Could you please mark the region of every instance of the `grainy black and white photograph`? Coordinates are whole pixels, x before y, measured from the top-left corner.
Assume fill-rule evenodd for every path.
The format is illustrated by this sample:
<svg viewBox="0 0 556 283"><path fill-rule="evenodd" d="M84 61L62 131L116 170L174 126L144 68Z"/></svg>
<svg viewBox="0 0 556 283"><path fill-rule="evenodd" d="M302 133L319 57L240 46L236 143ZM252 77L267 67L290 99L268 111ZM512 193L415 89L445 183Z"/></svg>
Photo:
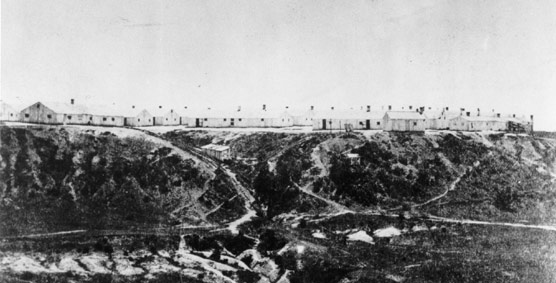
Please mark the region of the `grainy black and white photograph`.
<svg viewBox="0 0 556 283"><path fill-rule="evenodd" d="M168 282L215 283L511 282L556 282L556 1L545 0L105 0L1 0L0 147L0 282L164 283Z"/></svg>

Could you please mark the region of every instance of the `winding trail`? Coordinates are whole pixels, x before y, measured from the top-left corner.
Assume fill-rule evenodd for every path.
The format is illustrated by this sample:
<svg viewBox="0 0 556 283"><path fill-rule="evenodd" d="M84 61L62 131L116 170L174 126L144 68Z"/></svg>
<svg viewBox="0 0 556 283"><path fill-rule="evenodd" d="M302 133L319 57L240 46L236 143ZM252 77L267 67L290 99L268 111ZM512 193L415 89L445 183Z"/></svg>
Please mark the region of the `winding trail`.
<svg viewBox="0 0 556 283"><path fill-rule="evenodd" d="M456 186L461 180L461 178L466 174L464 173L463 173L454 180L443 193L426 201L422 203L413 205L414 208L424 206L428 204L436 201L446 196L449 192L454 190Z"/></svg>
<svg viewBox="0 0 556 283"><path fill-rule="evenodd" d="M229 168L223 167L224 172L230 177L238 193L244 200L244 206L247 211L242 217L232 222L228 223L228 228L234 235L239 233L238 227L242 224L250 221L254 217L256 216L257 212L253 209L252 204L255 200L251 193L236 179L236 174L232 172Z"/></svg>

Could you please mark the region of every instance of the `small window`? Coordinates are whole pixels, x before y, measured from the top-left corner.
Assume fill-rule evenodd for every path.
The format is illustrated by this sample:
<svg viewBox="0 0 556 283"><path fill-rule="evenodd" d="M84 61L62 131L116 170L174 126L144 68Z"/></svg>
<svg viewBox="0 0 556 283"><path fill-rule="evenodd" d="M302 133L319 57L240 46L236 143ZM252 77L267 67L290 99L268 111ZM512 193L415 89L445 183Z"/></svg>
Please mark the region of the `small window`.
<svg viewBox="0 0 556 283"><path fill-rule="evenodd" d="M79 120L82 120L83 118L83 114L82 116L81 114L77 116L78 121Z"/></svg>
<svg viewBox="0 0 556 283"><path fill-rule="evenodd" d="M10 116L13 117L13 113L10 113Z"/></svg>
<svg viewBox="0 0 556 283"><path fill-rule="evenodd" d="M264 121L264 118L262 118L261 121Z"/></svg>
<svg viewBox="0 0 556 283"><path fill-rule="evenodd" d="M227 121L227 119L225 118L222 120Z"/></svg>
<svg viewBox="0 0 556 283"><path fill-rule="evenodd" d="M40 108L40 104L35 105L38 106L35 108Z"/></svg>
<svg viewBox="0 0 556 283"><path fill-rule="evenodd" d="M168 118L166 118L166 121L168 121Z"/></svg>
<svg viewBox="0 0 556 283"><path fill-rule="evenodd" d="M204 118L204 121L207 121L207 118Z"/></svg>
<svg viewBox="0 0 556 283"><path fill-rule="evenodd" d="M89 120L92 121L93 119L93 117L89 117Z"/></svg>
<svg viewBox="0 0 556 283"><path fill-rule="evenodd" d="M140 118L138 118L138 122L142 121L140 119Z"/></svg>
<svg viewBox="0 0 556 283"><path fill-rule="evenodd" d="M115 118L112 117L111 120L114 121L115 121Z"/></svg>
<svg viewBox="0 0 556 283"><path fill-rule="evenodd" d="M413 122L413 125L416 126L417 126L417 122Z"/></svg>
<svg viewBox="0 0 556 283"><path fill-rule="evenodd" d="M29 114L25 114L25 117L28 118L29 118Z"/></svg>
<svg viewBox="0 0 556 283"><path fill-rule="evenodd" d="M52 117L49 113L47 116L48 119L51 119Z"/></svg>
<svg viewBox="0 0 556 283"><path fill-rule="evenodd" d="M148 122L151 122L151 119L148 119Z"/></svg>
<svg viewBox="0 0 556 283"><path fill-rule="evenodd" d="M103 121L106 121L107 120L106 117L103 117Z"/></svg>
<svg viewBox="0 0 556 283"><path fill-rule="evenodd" d="M67 120L71 120L72 118L72 116L70 115L66 117L69 119Z"/></svg>
<svg viewBox="0 0 556 283"><path fill-rule="evenodd" d="M242 121L242 118L239 118L238 121Z"/></svg>
<svg viewBox="0 0 556 283"><path fill-rule="evenodd" d="M282 119L282 122L284 122L284 119Z"/></svg>
<svg viewBox="0 0 556 283"><path fill-rule="evenodd" d="M380 121L376 121L378 122L375 124L380 125Z"/></svg>

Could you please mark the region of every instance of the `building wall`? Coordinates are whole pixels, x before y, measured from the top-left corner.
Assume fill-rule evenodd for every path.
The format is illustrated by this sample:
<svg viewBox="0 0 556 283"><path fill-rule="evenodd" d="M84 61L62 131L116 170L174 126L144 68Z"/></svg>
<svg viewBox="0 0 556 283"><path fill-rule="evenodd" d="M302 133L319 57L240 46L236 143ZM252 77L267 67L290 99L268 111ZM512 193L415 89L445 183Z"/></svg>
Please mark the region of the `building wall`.
<svg viewBox="0 0 556 283"><path fill-rule="evenodd" d="M145 111L141 111L135 118L133 122L130 121L130 123L134 123L136 127L137 126L153 126L153 119L154 117L147 112Z"/></svg>
<svg viewBox="0 0 556 283"><path fill-rule="evenodd" d="M275 128L284 127L288 127L293 126L293 118L285 116L284 117L268 118L255 118L253 117L245 118L238 115L234 117L206 118L199 118L202 125L200 127L216 128L231 127L238 128L277 127ZM196 123L196 118L188 118L187 121L190 127L195 127ZM184 120L182 117L182 124Z"/></svg>
<svg viewBox="0 0 556 283"><path fill-rule="evenodd" d="M181 125L188 127L195 127L196 125L196 118L189 117L183 116L181 116Z"/></svg>
<svg viewBox="0 0 556 283"><path fill-rule="evenodd" d="M92 123L93 125L112 126L124 126L124 117L122 116L110 116L92 115Z"/></svg>
<svg viewBox="0 0 556 283"><path fill-rule="evenodd" d="M383 129L383 119L340 119L336 118L332 119L318 118L313 118L312 125L314 130L345 130L345 124L351 124L354 130L379 130ZM325 121L326 127L323 126L323 120ZM367 126L367 120L369 125Z"/></svg>
<svg viewBox="0 0 556 283"><path fill-rule="evenodd" d="M60 120L62 124L84 125L88 125L93 124L95 123L91 120L93 115L87 114L60 114L61 120Z"/></svg>
<svg viewBox="0 0 556 283"><path fill-rule="evenodd" d="M220 150L207 149L203 149L203 152L207 155L211 157L215 158L219 160L224 160L229 159L231 158L230 149L224 150Z"/></svg>
<svg viewBox="0 0 556 283"><path fill-rule="evenodd" d="M385 115L384 122L384 130L389 131L424 131L426 127L426 121L423 119L391 119Z"/></svg>
<svg viewBox="0 0 556 283"><path fill-rule="evenodd" d="M55 113L54 111L45 106L42 103L38 102L26 108L21 111L19 117L22 122L34 123L55 124L59 124L63 123L64 118L62 114Z"/></svg>
<svg viewBox="0 0 556 283"><path fill-rule="evenodd" d="M313 116L311 115L301 115L297 116L292 116L293 122L292 120L293 126L312 126L313 124Z"/></svg>
<svg viewBox="0 0 556 283"><path fill-rule="evenodd" d="M163 125L180 125L180 115L173 111L169 111L164 117L164 120L162 121Z"/></svg>
<svg viewBox="0 0 556 283"><path fill-rule="evenodd" d="M490 131L488 130L497 131L507 131L507 122L503 121L485 121L467 120L460 116L450 120L449 127L450 130L471 131Z"/></svg>
<svg viewBox="0 0 556 283"><path fill-rule="evenodd" d="M11 107L6 104L2 104L0 111L0 121L18 121L19 119L19 111L17 111Z"/></svg>

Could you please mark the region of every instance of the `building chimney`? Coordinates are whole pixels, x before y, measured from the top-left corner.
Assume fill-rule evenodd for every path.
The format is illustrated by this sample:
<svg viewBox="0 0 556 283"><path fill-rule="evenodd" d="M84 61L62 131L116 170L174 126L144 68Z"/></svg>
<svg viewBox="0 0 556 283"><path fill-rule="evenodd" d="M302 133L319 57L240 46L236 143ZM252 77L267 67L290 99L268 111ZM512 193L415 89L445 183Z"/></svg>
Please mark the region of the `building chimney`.
<svg viewBox="0 0 556 283"><path fill-rule="evenodd" d="M445 110L448 111L449 111L449 107L445 107Z"/></svg>
<svg viewBox="0 0 556 283"><path fill-rule="evenodd" d="M262 110L265 111L266 111L266 104L263 104L262 106Z"/></svg>
<svg viewBox="0 0 556 283"><path fill-rule="evenodd" d="M240 112L241 110L241 106L238 106L238 107L237 111Z"/></svg>
<svg viewBox="0 0 556 283"><path fill-rule="evenodd" d="M431 107L428 107L428 110L431 110Z"/></svg>
<svg viewBox="0 0 556 283"><path fill-rule="evenodd" d="M498 113L496 115L497 118L500 118L500 115L502 114Z"/></svg>
<svg viewBox="0 0 556 283"><path fill-rule="evenodd" d="M469 117L470 117L470 112L466 112L466 116Z"/></svg>
<svg viewBox="0 0 556 283"><path fill-rule="evenodd" d="M532 120L533 122L534 116L535 115L530 115L531 122Z"/></svg>
<svg viewBox="0 0 556 283"><path fill-rule="evenodd" d="M73 104L74 106L74 99L73 98L70 100L72 106Z"/></svg>
<svg viewBox="0 0 556 283"><path fill-rule="evenodd" d="M332 105L331 110L334 110L334 107Z"/></svg>
<svg viewBox="0 0 556 283"><path fill-rule="evenodd" d="M132 105L132 109L135 109L135 105Z"/></svg>
<svg viewBox="0 0 556 283"><path fill-rule="evenodd" d="M287 109L285 110L289 109L289 106L284 107Z"/></svg>
<svg viewBox="0 0 556 283"><path fill-rule="evenodd" d="M515 118L515 114L513 114L512 117Z"/></svg>
<svg viewBox="0 0 556 283"><path fill-rule="evenodd" d="M392 106L390 104L388 107L388 110L392 110Z"/></svg>
<svg viewBox="0 0 556 283"><path fill-rule="evenodd" d="M189 107L185 106L184 105L184 109L187 109Z"/></svg>
<svg viewBox="0 0 556 283"><path fill-rule="evenodd" d="M371 106L369 105L367 105L367 112L371 112Z"/></svg>
<svg viewBox="0 0 556 283"><path fill-rule="evenodd" d="M310 106L310 110L314 110L314 106Z"/></svg>
<svg viewBox="0 0 556 283"><path fill-rule="evenodd" d="M162 107L163 106L159 105L159 109L162 109Z"/></svg>
<svg viewBox="0 0 556 283"><path fill-rule="evenodd" d="M480 108L477 108L477 116L480 116Z"/></svg>

